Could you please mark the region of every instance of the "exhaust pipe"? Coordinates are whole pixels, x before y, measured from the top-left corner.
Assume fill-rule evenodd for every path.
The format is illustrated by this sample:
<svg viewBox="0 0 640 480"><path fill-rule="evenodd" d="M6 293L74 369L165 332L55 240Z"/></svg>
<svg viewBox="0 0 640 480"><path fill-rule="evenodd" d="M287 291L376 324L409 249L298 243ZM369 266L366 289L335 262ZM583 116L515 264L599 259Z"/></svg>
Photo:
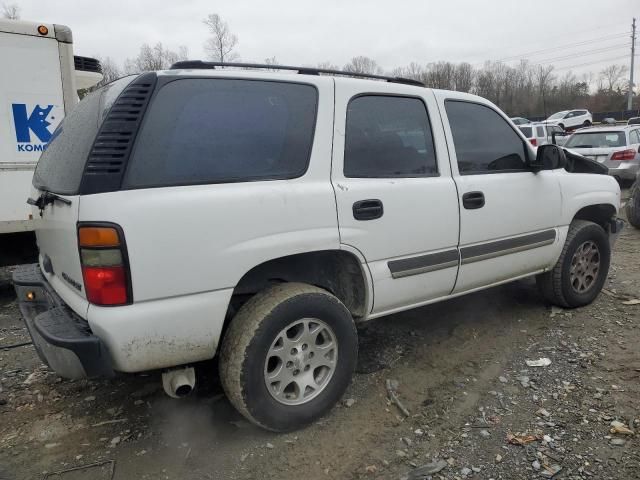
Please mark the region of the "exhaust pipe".
<svg viewBox="0 0 640 480"><path fill-rule="evenodd" d="M195 385L195 371L193 367L185 367L166 371L162 373L162 383L166 394L173 398L183 398L191 393Z"/></svg>

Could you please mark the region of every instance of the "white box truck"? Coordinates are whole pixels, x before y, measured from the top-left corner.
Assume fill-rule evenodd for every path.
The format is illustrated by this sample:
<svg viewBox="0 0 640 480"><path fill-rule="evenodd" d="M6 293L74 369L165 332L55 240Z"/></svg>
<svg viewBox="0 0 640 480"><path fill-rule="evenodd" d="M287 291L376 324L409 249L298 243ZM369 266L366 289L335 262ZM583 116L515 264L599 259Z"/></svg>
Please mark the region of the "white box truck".
<svg viewBox="0 0 640 480"><path fill-rule="evenodd" d="M0 20L0 59L2 73L0 77L0 266L16 263L31 252L35 253L35 246L32 233L33 227L30 208L26 202L30 192L33 172L41 152L45 149L61 120L78 102L77 90L93 86L102 79L101 67L97 60L86 57L74 57L71 29L62 25L10 20Z"/></svg>

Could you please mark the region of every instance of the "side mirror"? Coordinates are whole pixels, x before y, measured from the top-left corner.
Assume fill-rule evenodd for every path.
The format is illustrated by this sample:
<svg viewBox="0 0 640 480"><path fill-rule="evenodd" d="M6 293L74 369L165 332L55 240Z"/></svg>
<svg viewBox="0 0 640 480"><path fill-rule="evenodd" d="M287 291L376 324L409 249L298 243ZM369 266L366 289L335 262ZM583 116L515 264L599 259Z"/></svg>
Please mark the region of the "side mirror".
<svg viewBox="0 0 640 480"><path fill-rule="evenodd" d="M529 167L534 171L547 170L551 170L565 167L567 161L564 149L553 144L546 144L538 147L536 157L534 161L529 163Z"/></svg>

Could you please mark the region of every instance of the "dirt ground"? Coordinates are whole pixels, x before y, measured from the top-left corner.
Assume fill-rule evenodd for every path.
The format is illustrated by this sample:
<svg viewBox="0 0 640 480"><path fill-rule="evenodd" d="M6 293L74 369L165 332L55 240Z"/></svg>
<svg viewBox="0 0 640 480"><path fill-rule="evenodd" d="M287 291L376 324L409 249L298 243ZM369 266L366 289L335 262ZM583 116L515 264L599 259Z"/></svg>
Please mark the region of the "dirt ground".
<svg viewBox="0 0 640 480"><path fill-rule="evenodd" d="M531 279L366 323L360 329L360 357L357 373L341 404L320 421L301 431L282 435L267 433L249 424L232 409L221 391L213 362L199 366L199 391L188 399L174 400L163 395L158 374L130 375L102 381L70 381L61 379L41 365L31 345L0 350L0 479L254 479L492 479L561 478L627 479L640 478L640 409L640 306L627 300L640 297L640 232L627 226L616 246L606 291L589 307L566 311L544 305ZM0 347L29 341L10 290L0 290ZM410 414L407 418L389 401L385 385L387 379L398 381L397 395ZM526 360L550 359L550 366L528 367Z"/></svg>

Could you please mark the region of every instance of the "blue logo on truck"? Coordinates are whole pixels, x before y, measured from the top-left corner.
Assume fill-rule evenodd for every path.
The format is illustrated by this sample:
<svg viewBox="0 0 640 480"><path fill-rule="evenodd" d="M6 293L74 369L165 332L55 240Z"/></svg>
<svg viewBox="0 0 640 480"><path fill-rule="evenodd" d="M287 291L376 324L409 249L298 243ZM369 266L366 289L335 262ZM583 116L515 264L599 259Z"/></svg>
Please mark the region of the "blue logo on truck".
<svg viewBox="0 0 640 480"><path fill-rule="evenodd" d="M26 104L13 103L12 106L18 151L24 151L28 152L37 151L43 151L47 143L51 140L52 134L49 128L52 124L49 120L55 120L55 116L50 116L55 105L47 105L44 107L37 105L29 112ZM38 140L41 144L35 144Z"/></svg>

